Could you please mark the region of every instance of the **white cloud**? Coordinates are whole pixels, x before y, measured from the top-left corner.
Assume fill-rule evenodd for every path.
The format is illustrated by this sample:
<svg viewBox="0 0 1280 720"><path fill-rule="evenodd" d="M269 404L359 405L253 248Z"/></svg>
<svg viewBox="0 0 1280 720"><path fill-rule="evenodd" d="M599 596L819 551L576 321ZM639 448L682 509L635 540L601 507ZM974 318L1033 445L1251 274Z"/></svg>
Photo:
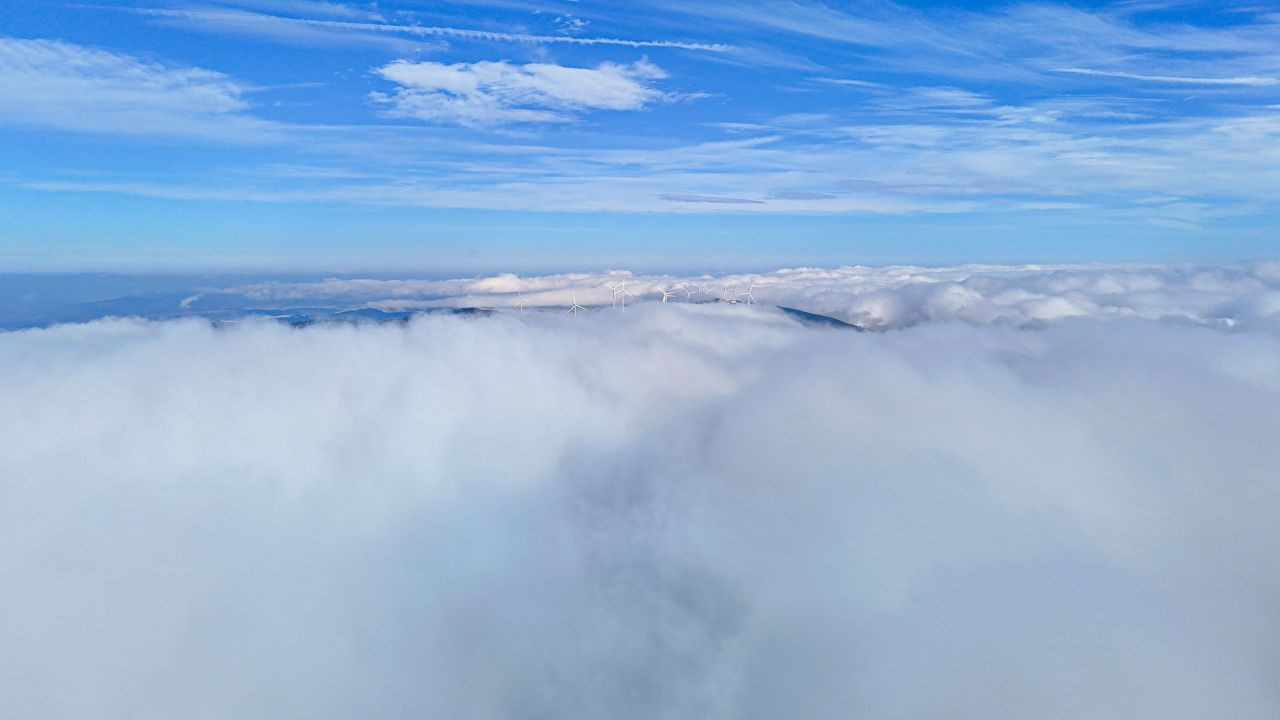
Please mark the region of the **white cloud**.
<svg viewBox="0 0 1280 720"><path fill-rule="evenodd" d="M647 305L621 314L422 318L403 326L296 328L112 321L0 335L0 633L5 712L21 718L366 717L1037 718L1130 717L1274 719L1274 600L1280 592L1280 527L1273 518L1280 450L1280 336L1265 330L1221 332L1171 323L1074 321L1035 332L951 324L887 333L823 332L742 308ZM1104 290L1102 278L1084 273L1044 281ZM1130 277L1114 287L1134 294L1157 283Z"/></svg>
<svg viewBox="0 0 1280 720"><path fill-rule="evenodd" d="M884 47L847 70L880 80L878 58L911 75L913 87L865 86L799 114L768 105L733 103L720 128L761 134L740 145L705 142L676 128L660 137L610 137L604 124L591 143L578 143L559 132L536 138L536 124L563 125L594 110L643 110L670 98L651 63L566 67L545 63L394 63L376 69L373 110L435 124L518 128L524 137L507 145L478 143L465 132L393 124L274 126L248 117L242 88L224 75L191 81L241 109L223 112L168 88L142 103L102 96L112 83L82 81L53 102L34 96L43 83L22 81L18 92L0 101L2 115L88 130L172 133L251 139L273 133L306 139L287 148L292 165L337 165L339 175L322 182L262 175L246 183L247 155L166 179L102 170L86 159L75 168L30 168L0 181L53 191L97 191L174 198L587 212L750 213L958 213L1057 212L1074 224L1128 228L1139 235L1159 226L1183 233L1213 233L1225 217L1261 217L1272 204L1280 175L1280 118L1261 85L1275 75L1274 44L1259 41L1276 27L1263 21L1218 27L1187 27L1135 21L1135 15L1049 6L1013 6L994 12L918 13L885 5L841 25L850 14L812 3L780 3L784 23L799 22ZM1081 95L1090 78L1053 71L1065 67L1118 76L1225 82L1181 99L1187 84L1123 83L1123 95ZM407 41L407 35L316 25L222 8L219 16L304 37L316 32ZM760 9L692 5L689 12L728 13L751 26L769 20ZM1024 92L993 92L992 78L1015 68ZM108 53L107 58L181 78L184 70ZM51 66L41 76L75 75L69 67ZM1150 206L1138 198L1167 195L1170 203ZM213 9L181 9L174 13L195 12L211 23ZM693 198L729 198L747 202L689 202ZM813 98L819 81L797 84ZM927 52L916 46L922 37L937 41ZM868 22L875 26L862 36L852 32Z"/></svg>
<svg viewBox="0 0 1280 720"><path fill-rule="evenodd" d="M650 62L642 60L629 64L602 63L594 68L569 67L544 63L516 65L501 61L449 64L400 60L377 69L377 74L399 86L392 94L373 93L375 101L388 105L388 115L470 126L487 126L523 123L567 122L577 113L590 110L638 110L663 98L664 94L651 86L651 81L666 78L666 73Z"/></svg>
<svg viewBox="0 0 1280 720"><path fill-rule="evenodd" d="M249 105L243 98L244 88L224 74L200 68L168 66L130 56L58 41L0 38L0 78L6 90L0 94L0 122L45 126L74 131L142 135L168 135L251 142L269 140L276 135L276 126L246 115Z"/></svg>

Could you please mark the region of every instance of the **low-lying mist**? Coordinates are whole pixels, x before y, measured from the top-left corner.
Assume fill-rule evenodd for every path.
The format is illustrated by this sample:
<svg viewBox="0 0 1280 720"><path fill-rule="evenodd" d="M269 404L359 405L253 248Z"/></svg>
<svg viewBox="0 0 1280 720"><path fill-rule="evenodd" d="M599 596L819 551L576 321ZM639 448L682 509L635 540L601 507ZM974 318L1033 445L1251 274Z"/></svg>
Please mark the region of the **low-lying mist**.
<svg viewBox="0 0 1280 720"><path fill-rule="evenodd" d="M1280 337L1266 325L1233 328L1140 319L1065 318L1036 329L945 321L877 334L804 327L762 307L645 303L622 312L501 314L484 318L418 317L403 325L288 327L266 321L215 327L204 321L109 320L0 334L0 709L11 718L762 718L1220 718L1274 720L1280 710Z"/></svg>

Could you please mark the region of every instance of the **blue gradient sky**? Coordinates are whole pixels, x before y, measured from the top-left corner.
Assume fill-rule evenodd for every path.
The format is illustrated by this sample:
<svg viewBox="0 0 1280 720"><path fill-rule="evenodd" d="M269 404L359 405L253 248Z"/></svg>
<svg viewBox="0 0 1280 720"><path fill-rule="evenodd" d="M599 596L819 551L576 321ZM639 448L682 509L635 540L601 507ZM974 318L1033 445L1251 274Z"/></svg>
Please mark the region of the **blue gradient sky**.
<svg viewBox="0 0 1280 720"><path fill-rule="evenodd" d="M500 0L461 3L238 0L96 4L9 0L0 26L0 270L285 269L311 271L545 271L626 266L641 270L759 269L796 264L1164 260L1224 261L1277 256L1280 167L1280 13L1260 3L1088 3L615 3Z"/></svg>

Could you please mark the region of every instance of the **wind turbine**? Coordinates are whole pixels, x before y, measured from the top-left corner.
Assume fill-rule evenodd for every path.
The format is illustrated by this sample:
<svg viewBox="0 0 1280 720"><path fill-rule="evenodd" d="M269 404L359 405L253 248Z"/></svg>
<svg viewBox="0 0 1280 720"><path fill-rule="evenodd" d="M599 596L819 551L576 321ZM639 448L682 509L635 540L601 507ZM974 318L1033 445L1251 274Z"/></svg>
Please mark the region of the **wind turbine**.
<svg viewBox="0 0 1280 720"><path fill-rule="evenodd" d="M616 305L620 296L622 307L624 310L626 306L626 297L630 297L634 299L635 296L625 288L626 281L622 280L615 285L608 286L613 290L614 304Z"/></svg>
<svg viewBox="0 0 1280 720"><path fill-rule="evenodd" d="M721 299L726 302L737 303L736 292L732 286L724 285ZM730 297L731 292L735 297Z"/></svg>
<svg viewBox="0 0 1280 720"><path fill-rule="evenodd" d="M735 303L738 296L740 295L747 298L748 304L755 304L756 301L753 295L754 283L751 283L747 291L743 293L739 293L735 291Z"/></svg>
<svg viewBox="0 0 1280 720"><path fill-rule="evenodd" d="M586 308L578 304L576 297L576 292L573 293L573 305L567 311L571 313L576 317L581 310L585 310Z"/></svg>
<svg viewBox="0 0 1280 720"><path fill-rule="evenodd" d="M529 301L523 297L522 293L518 293L518 299L515 304L519 311L522 312Z"/></svg>
<svg viewBox="0 0 1280 720"><path fill-rule="evenodd" d="M683 284L678 287L685 292L686 296L686 302L690 301L692 296L698 292L697 289L691 289L690 286L686 284Z"/></svg>
<svg viewBox="0 0 1280 720"><path fill-rule="evenodd" d="M666 303L670 297L672 297L676 294L674 290L668 290L661 288L657 288L657 291L661 293L662 297L661 303Z"/></svg>

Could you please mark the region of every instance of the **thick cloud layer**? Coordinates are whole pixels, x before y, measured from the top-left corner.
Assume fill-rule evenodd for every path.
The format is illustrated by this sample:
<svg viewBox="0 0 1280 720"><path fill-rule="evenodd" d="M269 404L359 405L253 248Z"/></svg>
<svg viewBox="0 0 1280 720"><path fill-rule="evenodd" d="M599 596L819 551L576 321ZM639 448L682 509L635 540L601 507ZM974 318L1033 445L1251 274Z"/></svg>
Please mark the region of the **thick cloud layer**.
<svg viewBox="0 0 1280 720"><path fill-rule="evenodd" d="M928 323L897 333L861 333L803 327L764 307L645 304L621 313L417 317L405 325L287 327L272 323L106 321L0 334L0 702L6 716L29 718L974 718L1274 718L1280 715L1280 522L1280 338L1271 327L1075 317L1030 330L1007 324Z"/></svg>

